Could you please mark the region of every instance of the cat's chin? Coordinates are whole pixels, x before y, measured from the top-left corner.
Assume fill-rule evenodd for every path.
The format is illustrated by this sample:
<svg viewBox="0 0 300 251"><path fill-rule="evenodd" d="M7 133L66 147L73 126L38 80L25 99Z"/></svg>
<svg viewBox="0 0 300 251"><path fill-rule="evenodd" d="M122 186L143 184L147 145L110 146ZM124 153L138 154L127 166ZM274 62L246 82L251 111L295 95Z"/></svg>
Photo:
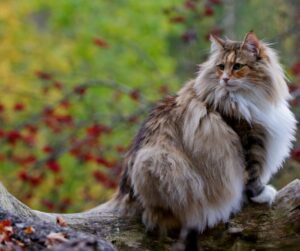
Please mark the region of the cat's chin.
<svg viewBox="0 0 300 251"><path fill-rule="evenodd" d="M230 83L232 82L225 83L222 79L220 82L220 86L227 91L237 91L239 88L237 84L235 83Z"/></svg>
<svg viewBox="0 0 300 251"><path fill-rule="evenodd" d="M229 85L225 86L225 89L229 91L235 91L239 90L239 87L235 85Z"/></svg>

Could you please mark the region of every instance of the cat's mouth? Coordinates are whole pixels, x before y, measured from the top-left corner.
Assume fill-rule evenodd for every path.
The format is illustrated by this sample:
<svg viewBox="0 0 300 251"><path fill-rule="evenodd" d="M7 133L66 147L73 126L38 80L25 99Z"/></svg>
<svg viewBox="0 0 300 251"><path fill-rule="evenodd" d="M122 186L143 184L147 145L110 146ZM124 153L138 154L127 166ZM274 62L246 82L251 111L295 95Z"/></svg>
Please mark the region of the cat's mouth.
<svg viewBox="0 0 300 251"><path fill-rule="evenodd" d="M224 88L228 90L237 90L238 88L238 83L235 82L237 81L230 81L224 82L226 81L222 80L220 81L220 85Z"/></svg>
<svg viewBox="0 0 300 251"><path fill-rule="evenodd" d="M237 85L235 83L229 82L225 84L225 87L236 87Z"/></svg>

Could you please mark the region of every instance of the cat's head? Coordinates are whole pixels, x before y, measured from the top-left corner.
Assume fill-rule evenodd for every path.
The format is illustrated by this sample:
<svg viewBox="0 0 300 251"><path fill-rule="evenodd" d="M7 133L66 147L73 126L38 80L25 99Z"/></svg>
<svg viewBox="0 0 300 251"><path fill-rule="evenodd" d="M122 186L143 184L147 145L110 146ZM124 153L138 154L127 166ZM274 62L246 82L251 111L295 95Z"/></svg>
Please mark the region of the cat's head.
<svg viewBox="0 0 300 251"><path fill-rule="evenodd" d="M274 103L279 101L288 99L289 95L283 71L279 63L275 52L266 44L258 39L254 32L248 32L242 42L233 41L226 39L224 40L218 37L211 35L211 51L209 59L201 67L199 74L198 81L204 91L204 95L213 94L210 92L217 92L219 96L223 93L230 93L232 97L235 94L262 98Z"/></svg>

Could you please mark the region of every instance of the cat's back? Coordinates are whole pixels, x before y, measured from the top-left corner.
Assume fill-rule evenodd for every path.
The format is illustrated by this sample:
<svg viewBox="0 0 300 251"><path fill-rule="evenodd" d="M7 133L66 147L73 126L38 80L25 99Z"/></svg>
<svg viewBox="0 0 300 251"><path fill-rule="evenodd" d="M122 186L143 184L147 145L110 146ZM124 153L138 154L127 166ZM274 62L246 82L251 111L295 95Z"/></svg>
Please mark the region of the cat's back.
<svg viewBox="0 0 300 251"><path fill-rule="evenodd" d="M236 211L240 208L243 188L243 158L240 151L241 147L238 136L226 123L220 114L210 110L196 96L193 87L193 80L180 90L176 96L168 97L156 105L142 126L126 159L126 166L121 182L125 187L124 191L132 191L133 196L138 199L145 211L143 217L144 223L149 227L156 224L153 218L158 209L163 215L172 208L170 215L174 220L170 222L197 222L199 229L203 229L207 223L210 227L220 220L227 220L231 212ZM196 216L191 218L190 214Z"/></svg>
<svg viewBox="0 0 300 251"><path fill-rule="evenodd" d="M176 95L166 97L155 105L142 125L134 141L130 150L127 155L131 159L135 157L137 152L144 148L151 148L156 147L162 149L168 149L173 148L189 156L196 154L201 157L201 151L205 152L203 155L214 152L218 153L218 148L222 152L221 157L234 151L235 155L240 155L239 149L240 143L239 137L236 133L219 112L213 110L197 97L194 87L195 81L193 80L186 83Z"/></svg>

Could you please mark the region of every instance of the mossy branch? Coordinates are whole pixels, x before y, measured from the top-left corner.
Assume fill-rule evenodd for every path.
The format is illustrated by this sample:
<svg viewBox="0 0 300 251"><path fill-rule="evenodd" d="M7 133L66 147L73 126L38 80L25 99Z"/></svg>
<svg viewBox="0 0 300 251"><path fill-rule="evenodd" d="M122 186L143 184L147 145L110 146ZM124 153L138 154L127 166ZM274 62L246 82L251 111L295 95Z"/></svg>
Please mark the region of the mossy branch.
<svg viewBox="0 0 300 251"><path fill-rule="evenodd" d="M221 224L210 230L208 230L199 237L201 246L209 249L220 250L238 248L233 250L246 250L249 248L256 248L260 247L265 248L283 248L293 245L298 245L300 241L300 180L297 179L290 183L279 191L272 207L252 203L244 207L242 211L231 219L228 224ZM70 214L59 214L42 212L31 209L18 200L8 192L4 186L0 182L0 202L1 208L24 219L34 219L38 221L56 222L57 216L63 217L68 224L69 227L85 233L104 238L114 244L118 250L169 250L170 246L177 240L166 238L160 241L155 237L147 235L143 226L138 218L132 217L125 217L116 210L114 210L114 200L99 206L89 211L85 212Z"/></svg>

